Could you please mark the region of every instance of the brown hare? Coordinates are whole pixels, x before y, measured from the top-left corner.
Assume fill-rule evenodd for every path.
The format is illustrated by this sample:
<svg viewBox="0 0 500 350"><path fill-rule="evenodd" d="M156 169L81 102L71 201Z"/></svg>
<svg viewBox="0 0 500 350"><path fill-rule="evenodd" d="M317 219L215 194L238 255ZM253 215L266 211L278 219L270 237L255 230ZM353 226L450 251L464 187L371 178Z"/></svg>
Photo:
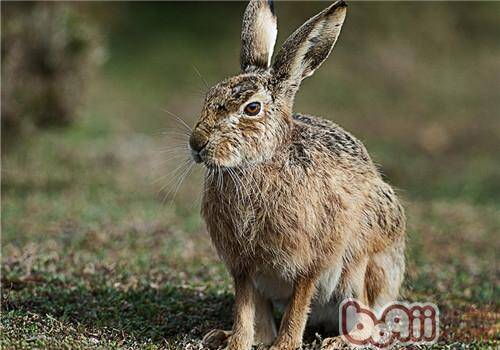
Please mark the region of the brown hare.
<svg viewBox="0 0 500 350"><path fill-rule="evenodd" d="M271 349L295 349L301 346L305 324L319 325L334 333L338 330L338 304L350 296L375 309L397 298L404 274L405 218L403 209L391 187L383 181L364 146L359 140L333 122L316 117L293 113L294 98L303 79L311 75L329 55L338 37L346 15L346 3L337 1L310 19L287 39L271 66L271 58L277 34L277 24L272 2L258 0L250 2L244 14L242 32L241 73L214 86L208 91L200 118L192 132L189 143L193 159L206 166L202 213L215 248L234 279L235 293L235 309L233 331L212 331L203 339L207 344L226 339L230 350L246 350L257 344L271 345ZM277 329L273 315L273 307L283 310L281 325Z"/></svg>

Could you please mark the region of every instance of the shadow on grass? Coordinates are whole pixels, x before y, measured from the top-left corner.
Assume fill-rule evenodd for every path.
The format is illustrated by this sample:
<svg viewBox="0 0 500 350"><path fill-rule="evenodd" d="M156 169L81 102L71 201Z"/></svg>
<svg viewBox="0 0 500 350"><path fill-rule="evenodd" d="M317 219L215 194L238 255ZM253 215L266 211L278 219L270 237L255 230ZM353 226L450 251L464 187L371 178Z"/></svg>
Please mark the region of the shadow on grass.
<svg viewBox="0 0 500 350"><path fill-rule="evenodd" d="M49 315L60 321L83 326L95 332L122 334L140 341L167 342L187 336L200 339L205 333L214 328L230 329L233 298L229 293L207 289L203 290L194 288L170 285L160 288L154 288L150 286L142 286L125 290L108 286L96 287L80 286L70 287L54 284L41 286L37 282L36 293L31 287L3 279L2 283L3 287L3 311L6 313L10 311L34 313L44 316Z"/></svg>

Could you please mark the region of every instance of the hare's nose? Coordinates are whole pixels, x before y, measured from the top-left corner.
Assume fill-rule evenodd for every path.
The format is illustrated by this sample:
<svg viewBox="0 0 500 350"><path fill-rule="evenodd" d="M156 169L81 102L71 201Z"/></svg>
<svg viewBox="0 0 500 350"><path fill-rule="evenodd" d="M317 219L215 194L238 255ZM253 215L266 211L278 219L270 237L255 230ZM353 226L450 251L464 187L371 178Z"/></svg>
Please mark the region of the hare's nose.
<svg viewBox="0 0 500 350"><path fill-rule="evenodd" d="M208 138L202 133L198 131L195 130L191 135L189 140L189 144L192 150L197 153L201 152L206 146L208 142Z"/></svg>

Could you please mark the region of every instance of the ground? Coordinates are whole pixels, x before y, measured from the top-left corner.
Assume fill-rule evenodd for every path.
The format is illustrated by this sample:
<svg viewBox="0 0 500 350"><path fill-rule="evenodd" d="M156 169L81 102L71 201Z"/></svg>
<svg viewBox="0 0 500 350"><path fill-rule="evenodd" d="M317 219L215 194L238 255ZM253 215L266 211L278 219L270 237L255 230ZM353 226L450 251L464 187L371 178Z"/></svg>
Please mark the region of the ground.
<svg viewBox="0 0 500 350"><path fill-rule="evenodd" d="M237 69L237 60L226 67L208 64L226 56L237 58L237 41L229 48L218 43L208 54L203 35L192 46L183 45L183 36L161 44L157 36L141 42L143 55L124 55L123 41L112 41L110 62L96 82L79 121L70 128L36 133L2 150L2 308L0 345L5 349L68 348L198 349L201 336L212 328L230 328L233 298L231 281L212 247L199 214L202 169L196 168L176 192L177 180L183 169L183 149L171 145L183 143L183 127L161 108L182 115L190 126L194 123L202 98L191 91L205 89L189 64L179 64L179 57L194 63L212 83ZM485 39L475 52L475 70L467 70L470 60L465 49L475 41L454 41L420 33L413 43L398 39L374 45L357 46L357 36L346 31L345 46L339 45L331 63L305 82L295 110L330 117L364 140L388 181L397 187L409 217L407 273L402 295L405 300L435 302L441 311L441 334L437 348L497 348L500 334L497 255L500 229L500 190L497 146L499 141L498 90L492 89L498 81L494 73L500 50ZM419 52L419 37L434 50ZM312 333L308 338L308 346L313 349L319 342ZM170 54L170 45L177 45L177 56ZM370 64L360 64L360 57L370 57ZM465 25L476 19L473 11ZM173 131L181 138L161 133Z"/></svg>

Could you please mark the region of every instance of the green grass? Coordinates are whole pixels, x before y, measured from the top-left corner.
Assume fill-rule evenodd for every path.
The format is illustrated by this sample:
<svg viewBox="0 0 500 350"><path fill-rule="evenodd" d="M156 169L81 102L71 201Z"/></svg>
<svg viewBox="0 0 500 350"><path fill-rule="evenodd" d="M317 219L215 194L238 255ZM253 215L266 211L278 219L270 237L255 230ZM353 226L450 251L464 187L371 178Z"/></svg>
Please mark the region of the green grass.
<svg viewBox="0 0 500 350"><path fill-rule="evenodd" d="M237 70L239 14L242 3L190 5L188 12L181 4L159 4L155 7L96 4L89 8L113 25L110 31L110 59L95 82L79 122L67 129L43 131L7 146L2 152L2 307L0 343L3 349L84 348L198 349L201 336L212 328L230 328L233 298L230 279L210 243L199 214L202 169L196 170L183 184L174 198L159 190L170 180L165 176L179 164L179 159L158 151L179 143L175 137L160 134L164 131L179 132L183 129L161 110L164 106L193 124L200 109L203 84L192 68L194 64L211 84ZM379 4L354 4L334 54L315 76L304 82L295 110L330 117L363 139L389 181L399 189L409 216L407 274L402 296L409 301L434 301L441 310L441 338L436 348L497 348L500 333L497 253L500 249L500 170L497 150L500 136L496 71L500 55L497 37L498 4ZM276 9L281 16L279 40L283 40L293 27L325 4L279 4ZM228 21L223 23L206 14L207 6L221 10ZM426 28L415 29L421 17L426 18ZM317 345L314 335L307 337L311 348ZM194 27L179 25L190 19ZM212 33L220 33L220 40L212 40Z"/></svg>

